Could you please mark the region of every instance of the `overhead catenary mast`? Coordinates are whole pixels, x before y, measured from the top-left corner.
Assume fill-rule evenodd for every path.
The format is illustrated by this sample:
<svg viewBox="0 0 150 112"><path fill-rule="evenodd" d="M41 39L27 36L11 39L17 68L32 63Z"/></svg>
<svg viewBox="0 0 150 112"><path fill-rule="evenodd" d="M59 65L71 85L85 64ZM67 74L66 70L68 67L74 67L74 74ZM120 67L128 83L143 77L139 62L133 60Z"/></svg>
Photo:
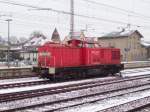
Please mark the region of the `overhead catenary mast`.
<svg viewBox="0 0 150 112"><path fill-rule="evenodd" d="M70 17L70 38L74 38L73 34L74 32L74 0L70 0L70 14L71 12Z"/></svg>

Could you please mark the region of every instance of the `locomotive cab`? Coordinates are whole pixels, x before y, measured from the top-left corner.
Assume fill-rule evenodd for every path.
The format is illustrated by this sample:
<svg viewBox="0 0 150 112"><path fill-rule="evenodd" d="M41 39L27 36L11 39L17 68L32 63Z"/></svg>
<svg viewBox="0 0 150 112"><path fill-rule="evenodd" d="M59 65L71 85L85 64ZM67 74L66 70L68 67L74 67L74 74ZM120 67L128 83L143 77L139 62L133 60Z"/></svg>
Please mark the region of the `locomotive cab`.
<svg viewBox="0 0 150 112"><path fill-rule="evenodd" d="M68 45L72 47L79 47L82 48L80 47L93 48L97 48L101 47L99 43L95 42L84 41L82 40L73 39L68 41Z"/></svg>
<svg viewBox="0 0 150 112"><path fill-rule="evenodd" d="M83 45L83 41L75 39L70 40L68 41L68 45L72 47L83 47L84 43Z"/></svg>

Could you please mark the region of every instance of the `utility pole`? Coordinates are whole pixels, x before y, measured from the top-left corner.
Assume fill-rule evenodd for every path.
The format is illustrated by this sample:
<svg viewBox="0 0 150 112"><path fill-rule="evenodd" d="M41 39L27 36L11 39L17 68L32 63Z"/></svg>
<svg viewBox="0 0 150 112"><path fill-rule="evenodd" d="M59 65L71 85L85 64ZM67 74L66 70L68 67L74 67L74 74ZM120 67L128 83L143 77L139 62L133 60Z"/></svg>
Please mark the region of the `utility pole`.
<svg viewBox="0 0 150 112"><path fill-rule="evenodd" d="M7 58L7 64L9 69L10 65L10 21L12 21L12 19L8 19L6 20L8 24L8 44L7 51L8 49Z"/></svg>
<svg viewBox="0 0 150 112"><path fill-rule="evenodd" d="M71 12L70 17L70 34L71 38L73 38L74 28L74 0L70 0L70 14Z"/></svg>
<svg viewBox="0 0 150 112"><path fill-rule="evenodd" d="M132 54L130 53L131 47L130 36L128 36L128 39L127 50L128 48L127 53L127 60L126 60L128 63L129 59L132 60L130 55ZM131 29L130 30L131 26L130 21L127 25L127 30L130 31Z"/></svg>

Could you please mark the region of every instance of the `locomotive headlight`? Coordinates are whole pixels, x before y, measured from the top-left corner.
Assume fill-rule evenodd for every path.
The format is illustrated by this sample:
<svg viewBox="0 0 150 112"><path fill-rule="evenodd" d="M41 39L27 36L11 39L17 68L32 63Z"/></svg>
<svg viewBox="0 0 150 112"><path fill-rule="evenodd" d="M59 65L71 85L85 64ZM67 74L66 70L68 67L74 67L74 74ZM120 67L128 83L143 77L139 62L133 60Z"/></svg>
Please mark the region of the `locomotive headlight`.
<svg viewBox="0 0 150 112"><path fill-rule="evenodd" d="M55 74L55 68L51 67L50 69L49 67L49 74Z"/></svg>

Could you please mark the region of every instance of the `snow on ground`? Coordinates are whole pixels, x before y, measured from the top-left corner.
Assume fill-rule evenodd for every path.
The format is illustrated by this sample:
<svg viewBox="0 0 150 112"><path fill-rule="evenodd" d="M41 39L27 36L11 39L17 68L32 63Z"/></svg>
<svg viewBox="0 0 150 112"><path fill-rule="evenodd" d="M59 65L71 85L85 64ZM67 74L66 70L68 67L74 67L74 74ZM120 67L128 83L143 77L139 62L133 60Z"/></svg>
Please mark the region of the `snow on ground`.
<svg viewBox="0 0 150 112"><path fill-rule="evenodd" d="M125 69L121 71L123 72L133 71L144 70L150 70L150 67L147 67L143 68L139 68L129 69Z"/></svg>
<svg viewBox="0 0 150 112"><path fill-rule="evenodd" d="M132 69L128 69L121 71L122 75L122 77L129 77L143 75L150 75L150 67L146 67L148 68L140 68Z"/></svg>
<svg viewBox="0 0 150 112"><path fill-rule="evenodd" d="M121 71L121 72L126 73L137 72L150 71L150 67L146 67L148 68L142 68L130 69L126 69Z"/></svg>
<svg viewBox="0 0 150 112"><path fill-rule="evenodd" d="M132 93L121 96L117 96L112 98L108 98L101 101L95 102L97 103L88 104L76 107L70 108L71 109L61 110L64 112L95 112L105 109L116 106L117 105L119 105L132 101L143 98L150 96L150 90L144 90L146 91L135 92L137 93Z"/></svg>
<svg viewBox="0 0 150 112"><path fill-rule="evenodd" d="M42 36L38 36L40 37L33 37L23 46L37 46L42 45L50 40Z"/></svg>
<svg viewBox="0 0 150 112"><path fill-rule="evenodd" d="M33 77L31 78L24 78L14 79L10 79L0 80L0 85L9 84L13 84L16 83L14 84L19 83L30 82L39 81L43 81L47 79L40 79L37 77Z"/></svg>

